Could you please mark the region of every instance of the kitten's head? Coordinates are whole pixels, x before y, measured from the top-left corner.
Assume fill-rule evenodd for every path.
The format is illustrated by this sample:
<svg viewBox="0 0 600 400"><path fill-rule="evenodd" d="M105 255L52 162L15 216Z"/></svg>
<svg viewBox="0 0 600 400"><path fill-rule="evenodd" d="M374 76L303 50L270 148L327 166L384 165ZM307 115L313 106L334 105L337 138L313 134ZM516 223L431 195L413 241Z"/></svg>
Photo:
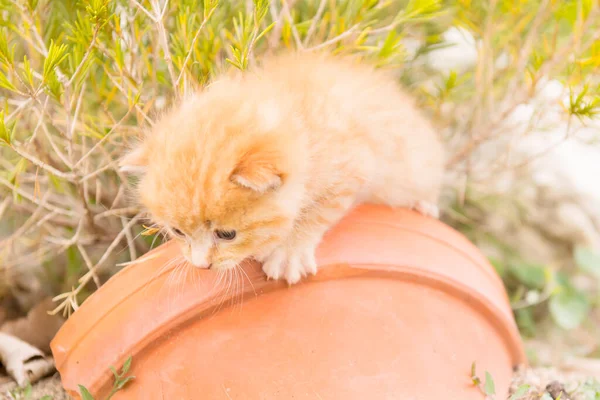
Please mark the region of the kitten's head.
<svg viewBox="0 0 600 400"><path fill-rule="evenodd" d="M274 117L274 109L257 104L240 104L230 99L220 99L209 96L199 96L186 102L162 118L139 145L121 160L122 170L137 172L141 176L138 186L139 200L151 214L154 221L162 226L181 243L183 252L189 262L198 267L221 269L232 268L248 257L264 255L282 241L291 228L297 211L300 186L295 183L293 144L287 142L281 132L283 121Z"/></svg>

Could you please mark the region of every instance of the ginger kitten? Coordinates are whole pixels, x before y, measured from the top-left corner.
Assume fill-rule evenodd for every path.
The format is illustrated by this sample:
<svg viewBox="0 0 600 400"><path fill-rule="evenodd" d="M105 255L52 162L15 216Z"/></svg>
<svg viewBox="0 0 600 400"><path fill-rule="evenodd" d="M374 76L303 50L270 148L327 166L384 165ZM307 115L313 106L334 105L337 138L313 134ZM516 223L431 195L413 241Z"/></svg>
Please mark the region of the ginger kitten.
<svg viewBox="0 0 600 400"><path fill-rule="evenodd" d="M166 114L140 144L122 160L123 170L140 171L139 195L141 202L150 212L155 221L169 230L180 242L187 260L198 268L232 269L249 256L263 262L263 271L273 279L284 278L291 284L298 282L304 275L316 273L315 250L325 232L355 205L364 202L411 208L437 217L437 202L443 174L443 150L434 130L408 97L400 91L394 79L366 65L325 55L288 54L270 58L259 68L222 77Z"/></svg>

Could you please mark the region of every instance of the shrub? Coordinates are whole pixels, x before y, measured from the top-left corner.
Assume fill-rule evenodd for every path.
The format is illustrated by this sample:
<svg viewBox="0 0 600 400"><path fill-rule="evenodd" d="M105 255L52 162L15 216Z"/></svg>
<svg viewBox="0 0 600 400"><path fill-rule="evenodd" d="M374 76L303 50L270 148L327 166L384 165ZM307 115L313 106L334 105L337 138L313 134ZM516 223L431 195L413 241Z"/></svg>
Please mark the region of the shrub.
<svg viewBox="0 0 600 400"><path fill-rule="evenodd" d="M155 231L143 228L144 212L126 201L131 182L117 170L117 158L143 131L152 126L157 114L226 68L244 69L260 60L261 55L283 48L358 54L384 68L395 68L400 81L417 96L438 123L450 150L449 169L468 178L481 145L509 133L501 123L517 106L528 102L548 78L562 79L572 91L570 104L565 105L565 116L592 117L597 113L597 83L592 78L600 60L598 5L591 0L569 1L537 0L391 0L256 0L252 1L184 0L0 0L0 83L3 106L0 116L0 217L0 232L9 232L0 242L0 273L10 285L20 273L41 272L53 283L52 291L64 291L57 310L69 314L89 292L111 273L115 264L132 260L152 246ZM479 49L473 64L453 72L433 68L430 57L445 46L442 33L452 26L461 26L472 33ZM462 200L449 209L459 210L471 193L452 183L449 197ZM501 67L497 58L508 60Z"/></svg>

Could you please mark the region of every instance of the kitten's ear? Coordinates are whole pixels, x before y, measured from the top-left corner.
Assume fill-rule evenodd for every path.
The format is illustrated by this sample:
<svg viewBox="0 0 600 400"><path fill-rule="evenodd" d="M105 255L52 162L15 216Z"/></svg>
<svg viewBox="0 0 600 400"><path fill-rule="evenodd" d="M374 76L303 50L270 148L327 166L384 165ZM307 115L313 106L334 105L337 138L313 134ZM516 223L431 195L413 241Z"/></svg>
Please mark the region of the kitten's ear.
<svg viewBox="0 0 600 400"><path fill-rule="evenodd" d="M253 149L245 154L241 159L230 177L231 181L239 185L253 190L257 192L262 193L279 188L282 183L282 174L277 166L280 158L277 152L261 149Z"/></svg>
<svg viewBox="0 0 600 400"><path fill-rule="evenodd" d="M144 173L148 164L148 160L145 148L142 146L138 146L138 147L126 154L119 162L119 167L120 171L124 172L139 173L137 174Z"/></svg>

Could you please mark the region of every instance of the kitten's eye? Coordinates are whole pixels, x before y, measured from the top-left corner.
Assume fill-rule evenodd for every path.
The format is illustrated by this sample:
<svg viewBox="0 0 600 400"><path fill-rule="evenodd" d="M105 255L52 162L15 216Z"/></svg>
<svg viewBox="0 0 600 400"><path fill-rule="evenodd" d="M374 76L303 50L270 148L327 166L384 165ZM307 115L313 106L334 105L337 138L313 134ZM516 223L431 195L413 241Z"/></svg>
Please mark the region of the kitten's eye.
<svg viewBox="0 0 600 400"><path fill-rule="evenodd" d="M216 237L223 240L229 240L227 241L233 240L236 236L236 232L235 230L227 231L220 230L216 230L215 233Z"/></svg>
<svg viewBox="0 0 600 400"><path fill-rule="evenodd" d="M185 234L180 230L176 228L172 228L173 233L179 237L185 237Z"/></svg>

